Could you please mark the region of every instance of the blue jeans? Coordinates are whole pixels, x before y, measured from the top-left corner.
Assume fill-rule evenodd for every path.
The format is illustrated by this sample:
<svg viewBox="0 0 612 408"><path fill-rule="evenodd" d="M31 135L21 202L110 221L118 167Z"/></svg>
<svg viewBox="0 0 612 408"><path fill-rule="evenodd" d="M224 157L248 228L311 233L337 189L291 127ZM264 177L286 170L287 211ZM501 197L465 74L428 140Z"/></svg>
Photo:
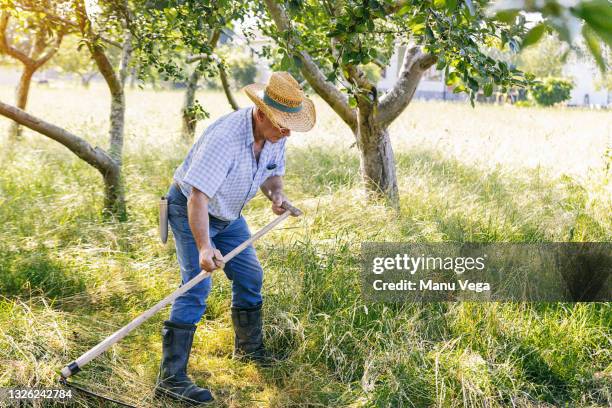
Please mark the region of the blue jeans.
<svg viewBox="0 0 612 408"><path fill-rule="evenodd" d="M199 265L199 252L190 228L187 215L187 199L176 185L172 184L168 194L168 213L169 223L175 239L176 249L183 285L202 271ZM255 248L251 245L226 264L224 268L225 275L232 281L232 306L240 308L251 308L262 304L262 297L261 292L263 277L263 270L257 258ZM212 286L212 280L210 276L176 299L173 304L170 315L170 320L177 323L195 324L199 322L206 309L206 301ZM247 223L243 217L230 221L225 221L209 216L209 234L212 244L224 256L251 236Z"/></svg>

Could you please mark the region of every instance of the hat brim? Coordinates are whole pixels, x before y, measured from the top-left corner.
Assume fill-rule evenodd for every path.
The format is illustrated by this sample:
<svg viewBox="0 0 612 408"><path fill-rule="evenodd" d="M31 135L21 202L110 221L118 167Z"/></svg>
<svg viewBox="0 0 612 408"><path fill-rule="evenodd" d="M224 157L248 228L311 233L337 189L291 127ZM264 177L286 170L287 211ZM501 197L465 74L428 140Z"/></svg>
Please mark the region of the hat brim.
<svg viewBox="0 0 612 408"><path fill-rule="evenodd" d="M298 132L306 132L312 129L316 122L316 114L314 104L311 100L302 94L302 109L298 112L293 113L283 112L266 104L263 100L263 95L266 85L256 83L244 87L243 90L250 99L254 102L257 107L263 111L266 115L275 125L289 129Z"/></svg>

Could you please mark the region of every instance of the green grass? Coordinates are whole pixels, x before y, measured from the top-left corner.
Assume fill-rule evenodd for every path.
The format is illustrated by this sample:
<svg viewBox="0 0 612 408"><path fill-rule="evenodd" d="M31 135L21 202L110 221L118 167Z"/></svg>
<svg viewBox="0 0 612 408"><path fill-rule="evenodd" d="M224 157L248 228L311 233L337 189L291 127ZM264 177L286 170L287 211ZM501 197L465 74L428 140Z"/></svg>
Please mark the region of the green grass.
<svg viewBox="0 0 612 408"><path fill-rule="evenodd" d="M535 304L497 303L365 304L360 295L359 250L362 241L444 242L481 242L611 241L612 235L610 180L602 158L611 128L609 114L591 111L480 106L476 110L460 105L414 102L392 127L401 197L400 214L366 201L360 186L359 161L350 133L319 100L318 125L312 133L290 137L285 190L306 216L289 220L255 245L266 274L264 287L266 341L272 349L288 357L271 370L231 360L233 334L228 312L231 290L227 279L217 274L205 319L197 330L190 370L197 382L213 389L219 406L510 407L609 407L612 403L612 309L609 304ZM172 242L165 246L158 243L156 205L187 149L178 142L180 92L135 91L128 94L125 167L130 218L123 225L105 221L100 215L103 197L100 176L53 141L29 132L16 150L4 144L0 178L0 386L55 386L57 370L172 291L178 284L178 271ZM74 378L103 393L147 406L180 406L153 398L152 391L161 350L159 330L169 311L164 310L92 363ZM31 101L31 111L104 147L108 98L103 89L35 89ZM268 203L259 195L244 211L253 231L273 219ZM202 93L199 98L215 117L228 110L221 94ZM98 402L78 397L73 406L105 406ZM8 100L11 90L2 88L0 96Z"/></svg>

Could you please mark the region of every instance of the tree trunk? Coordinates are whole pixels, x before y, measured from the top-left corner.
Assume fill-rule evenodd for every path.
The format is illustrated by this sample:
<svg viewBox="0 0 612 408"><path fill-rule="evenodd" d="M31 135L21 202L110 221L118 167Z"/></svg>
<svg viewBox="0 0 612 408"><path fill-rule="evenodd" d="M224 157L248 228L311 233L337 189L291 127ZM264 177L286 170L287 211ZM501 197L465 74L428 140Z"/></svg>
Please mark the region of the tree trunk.
<svg viewBox="0 0 612 408"><path fill-rule="evenodd" d="M124 184L122 178L122 170L120 165L108 169L103 175L105 186L104 215L109 216L117 215L120 221L125 221L127 218L127 214Z"/></svg>
<svg viewBox="0 0 612 408"><path fill-rule="evenodd" d="M27 103L31 82L32 77L35 72L35 67L25 65L18 85L16 89L16 106L20 109L25 110ZM9 131L9 141L15 141L20 139L22 130L20 125L16 122L12 122Z"/></svg>
<svg viewBox="0 0 612 408"><path fill-rule="evenodd" d="M108 196L106 203L108 212L118 217L121 222L127 219L123 179L121 173L124 138L125 108L125 96L124 87L127 74L128 65L132 50L130 32L125 32L119 69L117 73L105 53L105 49L97 44L91 44L90 49L93 58L109 89L111 95L110 118L110 128L109 132L110 140L109 155L118 165L117 172L106 173L104 177L107 184L106 192ZM92 37L92 33L87 34Z"/></svg>
<svg viewBox="0 0 612 408"><path fill-rule="evenodd" d="M135 66L131 68L130 79L129 85L130 89L135 89L136 83L138 79L138 75L137 70L138 72L138 67Z"/></svg>
<svg viewBox="0 0 612 408"><path fill-rule="evenodd" d="M120 92L113 92L111 95L110 122L110 144L109 153L113 159L121 165L122 161L122 153L124 141L125 104L125 98L123 90L121 88Z"/></svg>
<svg viewBox="0 0 612 408"><path fill-rule="evenodd" d="M124 184L122 176L122 160L124 140L125 108L125 101L124 82L120 81L119 87L109 87L111 91L110 124L110 131L109 129L110 141L109 154L114 161L118 164L116 171L110 172L104 175L106 188L105 189L106 198L105 201L105 208L107 213L117 216L120 221L126 221L127 215Z"/></svg>
<svg viewBox="0 0 612 408"><path fill-rule="evenodd" d="M199 80L201 76L200 72L195 68L187 80L184 102L182 113L182 133L181 131L182 140L187 144L191 144L194 138L195 130L197 123L197 119L193 111L194 103Z"/></svg>
<svg viewBox="0 0 612 408"><path fill-rule="evenodd" d="M382 128L372 116L364 116L360 115L357 131L355 135L360 152L360 162L361 174L367 191L371 197L384 199L394 209L399 210L399 198L395 165L394 155L388 131L386 128Z"/></svg>
<svg viewBox="0 0 612 408"><path fill-rule="evenodd" d="M112 92L111 97L110 128L110 142L109 155L117 164L117 168L104 174L105 186L105 214L117 216L120 221L125 221L127 218L127 212L125 198L125 192L122 174L122 159L124 139L125 105L125 96L122 87L119 92Z"/></svg>

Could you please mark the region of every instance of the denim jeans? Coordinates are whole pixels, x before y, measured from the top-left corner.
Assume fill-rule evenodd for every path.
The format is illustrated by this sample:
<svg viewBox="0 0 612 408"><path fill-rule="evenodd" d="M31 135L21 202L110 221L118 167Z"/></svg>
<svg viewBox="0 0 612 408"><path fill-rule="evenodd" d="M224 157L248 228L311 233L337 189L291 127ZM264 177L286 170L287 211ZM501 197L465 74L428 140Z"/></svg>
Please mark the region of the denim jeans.
<svg viewBox="0 0 612 408"><path fill-rule="evenodd" d="M190 228L187 215L187 199L173 182L168 194L168 213L169 223L174 236L177 256L183 285L202 271L199 265L199 252ZM224 273L232 282L232 306L242 308L251 308L262 304L262 297L261 292L263 277L263 270L257 258L255 248L251 245L226 264L224 268ZM177 323L195 324L199 322L206 309L206 301L212 286L212 277L209 277L176 299L173 304L170 315L170 320ZM251 236L247 223L243 217L230 221L225 221L209 216L209 236L212 244L224 256Z"/></svg>

